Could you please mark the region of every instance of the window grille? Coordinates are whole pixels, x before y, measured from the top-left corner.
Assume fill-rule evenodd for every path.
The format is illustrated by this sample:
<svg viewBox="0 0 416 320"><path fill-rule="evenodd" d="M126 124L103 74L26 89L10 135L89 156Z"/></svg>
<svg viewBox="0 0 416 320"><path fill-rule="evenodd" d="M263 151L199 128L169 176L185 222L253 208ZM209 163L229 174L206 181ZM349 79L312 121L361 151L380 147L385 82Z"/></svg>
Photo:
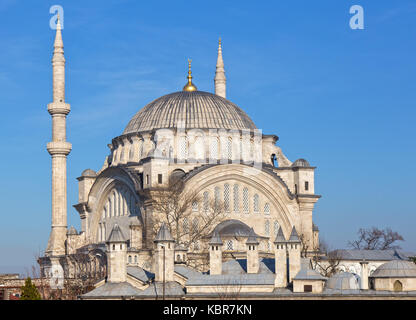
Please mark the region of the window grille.
<svg viewBox="0 0 416 320"><path fill-rule="evenodd" d="M233 188L234 206L234 212L239 212L239 187L236 183Z"/></svg>
<svg viewBox="0 0 416 320"><path fill-rule="evenodd" d="M257 194L255 194L253 198L253 210L255 213L259 213L259 195Z"/></svg>
<svg viewBox="0 0 416 320"><path fill-rule="evenodd" d="M245 187L243 190L243 209L244 213L249 213L249 197L248 188Z"/></svg>
<svg viewBox="0 0 416 320"><path fill-rule="evenodd" d="M224 208L226 212L229 212L230 210L230 186L227 182L225 185L224 183Z"/></svg>
<svg viewBox="0 0 416 320"><path fill-rule="evenodd" d="M264 207L264 214L269 215L270 213L270 204L268 203L266 203Z"/></svg>

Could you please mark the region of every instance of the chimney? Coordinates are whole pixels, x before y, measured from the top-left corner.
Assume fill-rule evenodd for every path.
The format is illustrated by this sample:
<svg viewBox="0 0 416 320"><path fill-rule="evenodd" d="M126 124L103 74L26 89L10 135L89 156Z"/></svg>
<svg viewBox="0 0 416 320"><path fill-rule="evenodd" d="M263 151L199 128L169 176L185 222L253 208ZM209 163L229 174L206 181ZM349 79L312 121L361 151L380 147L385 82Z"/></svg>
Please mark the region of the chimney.
<svg viewBox="0 0 416 320"><path fill-rule="evenodd" d="M222 248L223 244L221 239L217 231L215 229L212 235L212 237L209 243L210 249L210 260L209 258L210 266L210 275L217 275L222 273Z"/></svg>
<svg viewBox="0 0 416 320"><path fill-rule="evenodd" d="M127 250L127 243L119 226L115 223L107 241L107 280L109 282L125 282L127 278L126 256Z"/></svg>
<svg viewBox="0 0 416 320"><path fill-rule="evenodd" d="M154 242L156 246L154 254L155 276L155 281L161 281L165 282L174 281L174 245L175 241L165 223L163 223L159 230Z"/></svg>
<svg viewBox="0 0 416 320"><path fill-rule="evenodd" d="M259 257L258 248L259 242L255 233L252 227L251 229L248 238L246 242L247 254L247 273L258 273L259 269Z"/></svg>
<svg viewBox="0 0 416 320"><path fill-rule="evenodd" d="M286 250L287 246L287 242L285 238L281 227L280 226L274 242L275 246L275 287L287 287L287 255Z"/></svg>
<svg viewBox="0 0 416 320"><path fill-rule="evenodd" d="M299 238L296 230L293 226L292 231L290 237L287 244L289 260L289 281L290 283L300 270L301 264L300 258L301 242Z"/></svg>

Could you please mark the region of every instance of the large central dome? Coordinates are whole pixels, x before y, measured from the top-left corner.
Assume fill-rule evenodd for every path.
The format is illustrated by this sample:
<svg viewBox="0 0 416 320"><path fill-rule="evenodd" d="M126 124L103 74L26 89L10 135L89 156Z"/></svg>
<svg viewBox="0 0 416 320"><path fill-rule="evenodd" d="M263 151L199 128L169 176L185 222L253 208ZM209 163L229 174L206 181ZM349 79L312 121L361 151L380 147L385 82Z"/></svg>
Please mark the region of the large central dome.
<svg viewBox="0 0 416 320"><path fill-rule="evenodd" d="M200 91L180 91L160 97L147 105L137 113L133 117L128 124L123 133L124 134L147 131L155 129L168 128L203 129L248 129L253 130L257 128L247 114L236 105L226 99L211 93Z"/></svg>

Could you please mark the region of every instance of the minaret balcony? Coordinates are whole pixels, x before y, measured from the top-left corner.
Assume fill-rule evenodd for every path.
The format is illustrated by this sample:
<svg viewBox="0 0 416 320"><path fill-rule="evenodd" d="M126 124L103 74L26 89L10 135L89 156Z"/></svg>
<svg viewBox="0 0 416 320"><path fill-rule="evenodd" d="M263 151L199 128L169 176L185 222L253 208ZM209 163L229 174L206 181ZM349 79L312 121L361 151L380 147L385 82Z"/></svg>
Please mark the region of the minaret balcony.
<svg viewBox="0 0 416 320"><path fill-rule="evenodd" d="M65 155L65 156L69 154L72 148L72 147L71 143L63 141L52 141L54 142L49 142L47 145L47 149L50 155Z"/></svg>
<svg viewBox="0 0 416 320"><path fill-rule="evenodd" d="M47 109L48 107L48 111L51 115L58 114L63 114L67 115L70 111L70 104L68 104L64 102L51 102L53 103L49 103Z"/></svg>

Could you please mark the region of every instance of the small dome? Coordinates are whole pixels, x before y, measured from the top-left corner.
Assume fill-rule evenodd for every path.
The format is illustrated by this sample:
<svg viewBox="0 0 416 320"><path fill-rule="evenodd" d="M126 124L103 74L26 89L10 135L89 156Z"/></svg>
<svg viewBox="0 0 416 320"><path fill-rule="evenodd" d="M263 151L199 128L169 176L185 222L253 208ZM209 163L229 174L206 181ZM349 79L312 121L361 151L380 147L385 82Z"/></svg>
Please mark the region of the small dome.
<svg viewBox="0 0 416 320"><path fill-rule="evenodd" d="M359 281L358 280L358 276L348 272L341 272L343 273L338 273L329 278L326 283L326 289L345 290L355 290L360 289Z"/></svg>
<svg viewBox="0 0 416 320"><path fill-rule="evenodd" d="M310 167L310 165L308 161L304 159L300 158L302 159L298 159L290 166L295 167Z"/></svg>
<svg viewBox="0 0 416 320"><path fill-rule="evenodd" d="M215 228L213 233L218 232L219 236L221 237L238 236L247 237L250 235L251 229L248 225L238 220L232 219L221 222ZM254 233L254 236L259 237L258 235Z"/></svg>
<svg viewBox="0 0 416 320"><path fill-rule="evenodd" d="M94 170L90 169L87 169L83 171L81 175L83 177L94 177L96 176L96 172Z"/></svg>
<svg viewBox="0 0 416 320"><path fill-rule="evenodd" d="M68 231L67 230L67 235L76 235L78 234L76 230L72 225Z"/></svg>
<svg viewBox="0 0 416 320"><path fill-rule="evenodd" d="M399 278L412 277L410 278L416 277L416 264L410 261L398 260L393 260L383 264L376 269L370 277L377 278L392 278L401 277Z"/></svg>

